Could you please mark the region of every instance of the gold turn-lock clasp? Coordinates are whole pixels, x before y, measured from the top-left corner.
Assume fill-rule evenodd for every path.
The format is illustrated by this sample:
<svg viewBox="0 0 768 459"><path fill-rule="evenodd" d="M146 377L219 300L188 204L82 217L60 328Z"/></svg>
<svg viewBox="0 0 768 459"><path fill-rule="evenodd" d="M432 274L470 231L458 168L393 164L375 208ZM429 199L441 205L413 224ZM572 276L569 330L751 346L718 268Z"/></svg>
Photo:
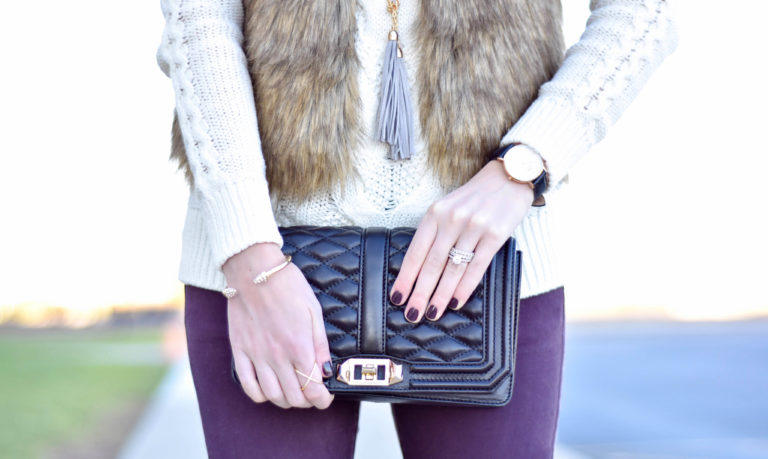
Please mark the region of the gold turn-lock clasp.
<svg viewBox="0 0 768 459"><path fill-rule="evenodd" d="M350 358L339 365L336 379L351 386L388 386L403 381L403 370L402 365L392 362L391 359L379 358Z"/></svg>

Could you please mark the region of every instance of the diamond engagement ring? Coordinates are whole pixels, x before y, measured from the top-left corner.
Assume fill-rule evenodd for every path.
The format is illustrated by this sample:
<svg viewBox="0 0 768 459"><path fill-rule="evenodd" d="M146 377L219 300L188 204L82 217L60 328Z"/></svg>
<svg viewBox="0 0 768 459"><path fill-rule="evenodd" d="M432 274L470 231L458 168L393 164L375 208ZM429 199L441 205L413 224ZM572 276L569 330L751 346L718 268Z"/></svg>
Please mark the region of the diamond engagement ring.
<svg viewBox="0 0 768 459"><path fill-rule="evenodd" d="M465 262L469 262L473 259L474 252L457 249L454 247L449 250L449 259L455 264L459 264Z"/></svg>

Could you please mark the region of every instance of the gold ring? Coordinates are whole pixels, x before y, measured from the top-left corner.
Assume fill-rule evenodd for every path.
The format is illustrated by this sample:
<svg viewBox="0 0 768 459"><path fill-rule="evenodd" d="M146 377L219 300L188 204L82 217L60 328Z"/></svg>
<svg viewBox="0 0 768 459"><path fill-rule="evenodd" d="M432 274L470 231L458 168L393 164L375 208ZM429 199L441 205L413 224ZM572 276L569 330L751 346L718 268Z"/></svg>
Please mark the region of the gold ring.
<svg viewBox="0 0 768 459"><path fill-rule="evenodd" d="M298 374L307 378L307 380L301 388L302 391L304 391L311 381L323 384L321 380L314 379L312 376L317 368L318 368L317 362L315 362L309 375L307 375L296 368L294 367L295 372Z"/></svg>

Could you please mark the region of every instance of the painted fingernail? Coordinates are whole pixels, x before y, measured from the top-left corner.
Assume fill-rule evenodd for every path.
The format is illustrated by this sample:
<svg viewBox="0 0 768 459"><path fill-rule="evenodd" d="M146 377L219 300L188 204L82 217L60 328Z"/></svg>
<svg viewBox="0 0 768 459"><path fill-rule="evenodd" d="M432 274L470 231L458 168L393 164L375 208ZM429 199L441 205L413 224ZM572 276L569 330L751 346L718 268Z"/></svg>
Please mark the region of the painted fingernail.
<svg viewBox="0 0 768 459"><path fill-rule="evenodd" d="M395 291L391 299L394 304L398 304L399 305L402 299L402 295L399 291Z"/></svg>
<svg viewBox="0 0 768 459"><path fill-rule="evenodd" d="M437 309L434 305L430 305L427 311L427 317L429 320L433 320L436 318L438 310Z"/></svg>
<svg viewBox="0 0 768 459"><path fill-rule="evenodd" d="M407 320L411 322L415 322L419 315L418 310L414 308L411 308L407 310L406 315Z"/></svg>
<svg viewBox="0 0 768 459"><path fill-rule="evenodd" d="M449 309L456 310L458 307L458 300L454 297L449 301L448 306Z"/></svg>
<svg viewBox="0 0 768 459"><path fill-rule="evenodd" d="M323 375L327 378L332 376L333 372L332 371L331 361L326 361L322 366Z"/></svg>

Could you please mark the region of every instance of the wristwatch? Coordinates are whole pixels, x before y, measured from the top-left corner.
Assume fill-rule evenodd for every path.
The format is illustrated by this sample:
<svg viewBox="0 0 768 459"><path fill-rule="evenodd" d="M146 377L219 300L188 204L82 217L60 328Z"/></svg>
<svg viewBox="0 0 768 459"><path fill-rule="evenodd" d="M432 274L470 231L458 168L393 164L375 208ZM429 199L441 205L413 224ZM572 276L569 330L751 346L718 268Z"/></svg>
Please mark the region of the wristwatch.
<svg viewBox="0 0 768 459"><path fill-rule="evenodd" d="M546 161L534 150L518 143L513 143L496 149L491 156L502 162L504 169L508 176L509 180L519 183L528 185L534 191L534 201L533 206L543 206L545 202L542 195L546 191L548 184L548 171L546 165Z"/></svg>

